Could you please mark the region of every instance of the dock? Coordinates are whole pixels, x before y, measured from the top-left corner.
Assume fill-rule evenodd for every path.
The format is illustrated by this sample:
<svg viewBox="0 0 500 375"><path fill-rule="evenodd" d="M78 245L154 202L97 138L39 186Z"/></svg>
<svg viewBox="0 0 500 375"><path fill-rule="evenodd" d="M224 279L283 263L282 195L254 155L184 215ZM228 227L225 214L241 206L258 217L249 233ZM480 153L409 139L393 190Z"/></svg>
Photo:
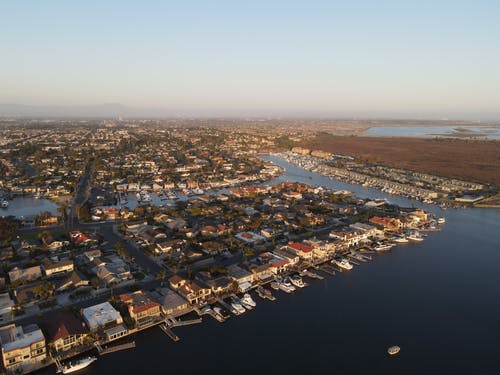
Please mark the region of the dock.
<svg viewBox="0 0 500 375"><path fill-rule="evenodd" d="M310 271L307 271L303 274L306 276L312 279L324 280L324 277L314 272Z"/></svg>
<svg viewBox="0 0 500 375"><path fill-rule="evenodd" d="M124 343L122 344L109 347L101 348L101 350L97 350L100 356L119 351L129 349L135 348L136 346L135 341L131 341L133 342Z"/></svg>
<svg viewBox="0 0 500 375"><path fill-rule="evenodd" d="M317 269L329 275L334 276L335 276L336 272L336 271L341 272L342 272L340 268L339 267L335 268L335 267L329 264L324 264L320 266L319 265Z"/></svg>
<svg viewBox="0 0 500 375"><path fill-rule="evenodd" d="M202 323L202 319L201 317L196 319L185 320L183 321L179 319L178 321L177 319L170 317L169 317L165 319L165 323L170 327L175 327L184 326Z"/></svg>
<svg viewBox="0 0 500 375"><path fill-rule="evenodd" d="M211 309L207 311L202 311L197 308L195 308L195 310L199 316L205 315L209 315L210 316L219 322L225 322L226 319L220 314L215 311L216 310Z"/></svg>
<svg viewBox="0 0 500 375"><path fill-rule="evenodd" d="M217 298L217 302L221 305L226 309L232 313L237 316L242 314L239 313L235 310L228 304L222 299L221 298Z"/></svg>
<svg viewBox="0 0 500 375"><path fill-rule="evenodd" d="M161 324L160 327L165 334L171 338L174 342L178 342L180 339L170 328L167 324Z"/></svg>

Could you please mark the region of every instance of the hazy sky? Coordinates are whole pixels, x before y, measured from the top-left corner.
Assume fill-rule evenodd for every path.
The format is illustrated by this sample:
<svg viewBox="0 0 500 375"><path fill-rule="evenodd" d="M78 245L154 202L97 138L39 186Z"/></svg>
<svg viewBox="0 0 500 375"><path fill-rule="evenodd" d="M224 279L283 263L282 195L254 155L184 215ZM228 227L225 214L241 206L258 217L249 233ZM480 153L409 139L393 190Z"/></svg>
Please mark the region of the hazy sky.
<svg viewBox="0 0 500 375"><path fill-rule="evenodd" d="M17 1L0 2L0 103L18 103L34 105L85 105L115 102L134 107L163 108L171 112L226 114L312 114L365 113L454 116L475 116L482 113L500 113L500 1L420 0L311 1L248 0L106 1Z"/></svg>

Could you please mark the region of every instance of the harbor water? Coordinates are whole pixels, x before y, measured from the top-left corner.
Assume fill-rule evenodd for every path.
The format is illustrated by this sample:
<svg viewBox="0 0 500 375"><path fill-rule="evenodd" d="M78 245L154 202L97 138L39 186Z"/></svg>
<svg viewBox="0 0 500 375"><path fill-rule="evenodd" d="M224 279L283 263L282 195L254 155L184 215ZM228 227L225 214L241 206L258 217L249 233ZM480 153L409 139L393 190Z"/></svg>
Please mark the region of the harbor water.
<svg viewBox="0 0 500 375"><path fill-rule="evenodd" d="M500 374L500 299L498 295L500 284L500 212L492 209L450 209L443 211L439 206L429 206L360 186L345 184L298 168L277 157L264 157L287 169L278 180L298 181L337 189L347 189L362 197L387 198L394 203L406 206L421 206L447 219L442 232L431 232L423 243L397 246L387 253L374 256L372 261L323 280L307 280L310 286L290 294L275 292L277 302L264 301L255 296L257 308L222 324L207 316L201 325L173 328L181 340L175 344L158 327L134 336L137 348L104 356L81 373L92 374L159 374L163 373L204 374L229 373L245 374L260 373L289 374L303 373L372 374ZM393 345L401 346L401 352L392 358L385 351ZM54 373L54 369L47 369L42 374Z"/></svg>

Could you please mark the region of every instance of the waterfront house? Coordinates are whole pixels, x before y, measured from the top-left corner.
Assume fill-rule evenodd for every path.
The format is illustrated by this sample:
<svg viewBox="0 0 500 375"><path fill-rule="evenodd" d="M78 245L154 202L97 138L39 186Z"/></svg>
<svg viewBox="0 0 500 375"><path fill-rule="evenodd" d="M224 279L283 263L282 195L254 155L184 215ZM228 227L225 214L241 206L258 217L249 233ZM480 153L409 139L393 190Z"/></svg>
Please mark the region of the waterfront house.
<svg viewBox="0 0 500 375"><path fill-rule="evenodd" d="M2 355L2 359L4 367L7 371L21 370L20 372L33 370L46 360L46 344L44 335L38 326L34 324L24 327L11 324L0 328L0 339Z"/></svg>
<svg viewBox="0 0 500 375"><path fill-rule="evenodd" d="M289 250L300 257L300 259L310 261L313 257L314 251L313 247L303 243L291 242L289 242L285 247L285 249Z"/></svg>
<svg viewBox="0 0 500 375"><path fill-rule="evenodd" d="M88 335L89 331L84 322L77 318L70 311L61 311L54 314L50 314L43 324L44 331L50 346L58 353L67 351L84 344L85 337Z"/></svg>
<svg viewBox="0 0 500 375"><path fill-rule="evenodd" d="M231 265L227 267L229 276L236 282L238 283L238 289L242 292L246 291L251 288L253 279L253 273L237 265Z"/></svg>
<svg viewBox="0 0 500 375"><path fill-rule="evenodd" d="M119 296L121 302L126 303L130 317L135 321L137 328L141 329L151 325L158 321L161 316L160 304L150 298L147 294L142 291L136 291L136 292L125 294Z"/></svg>
<svg viewBox="0 0 500 375"><path fill-rule="evenodd" d="M178 294L169 288L163 288L160 290L160 294L159 300L163 314L174 317L184 314L190 310L190 306L187 300L183 298Z"/></svg>
<svg viewBox="0 0 500 375"><path fill-rule="evenodd" d="M40 266L32 266L34 267L30 267L23 269L21 269L17 267L13 268L8 274L9 274L9 278L11 283L18 281L32 281L42 277L42 272Z"/></svg>
<svg viewBox="0 0 500 375"><path fill-rule="evenodd" d="M253 277L253 283L257 283L269 280L273 275L270 264L264 264L256 266L255 266L251 268L251 270Z"/></svg>
<svg viewBox="0 0 500 375"><path fill-rule="evenodd" d="M101 329L105 329L113 327L119 325L123 323L123 319L119 312L108 302L105 302L85 308L81 310L83 318L86 323L88 328L93 332L97 331Z"/></svg>
<svg viewBox="0 0 500 375"><path fill-rule="evenodd" d="M375 216L369 219L369 221L375 225L382 228L387 231L397 231L403 227L403 223L399 219L390 217L383 217Z"/></svg>
<svg viewBox="0 0 500 375"><path fill-rule="evenodd" d="M177 275L173 275L169 280L170 284L173 289L178 291L184 298L188 300L190 304L198 304L207 299L211 294L211 289L203 285L196 281L192 281L182 278Z"/></svg>

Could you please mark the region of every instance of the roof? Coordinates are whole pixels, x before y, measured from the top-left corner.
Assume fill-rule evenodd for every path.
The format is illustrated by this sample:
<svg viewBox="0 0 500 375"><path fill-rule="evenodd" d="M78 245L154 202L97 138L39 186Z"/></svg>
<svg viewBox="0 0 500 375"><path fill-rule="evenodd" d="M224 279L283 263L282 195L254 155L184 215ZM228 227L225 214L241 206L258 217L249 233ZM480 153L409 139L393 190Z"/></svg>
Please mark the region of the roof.
<svg viewBox="0 0 500 375"><path fill-rule="evenodd" d="M47 333L47 338L51 341L55 341L59 339L64 339L70 336L84 334L88 332L88 330L85 325L84 322L78 319L71 313L67 311L62 311L55 314L50 314L48 319L44 323L45 332Z"/></svg>
<svg viewBox="0 0 500 375"><path fill-rule="evenodd" d="M304 252L309 252L313 251L313 248L310 246L300 243L293 242L289 242L287 246L297 251Z"/></svg>
<svg viewBox="0 0 500 375"><path fill-rule="evenodd" d="M99 304L82 309L82 314L91 329L100 326L104 325L111 322L116 321L121 324L122 318L119 312L108 302L103 303Z"/></svg>
<svg viewBox="0 0 500 375"><path fill-rule="evenodd" d="M140 291L133 292L135 293L121 294L119 297L122 302L128 304L132 307L132 311L136 314L159 306L159 304L147 296L144 292Z"/></svg>
<svg viewBox="0 0 500 375"><path fill-rule="evenodd" d="M26 326L24 332L23 327L12 325L6 327L2 327L3 332L1 333L3 351L7 352L28 347L35 343L44 342L45 338L42 332L37 325Z"/></svg>

